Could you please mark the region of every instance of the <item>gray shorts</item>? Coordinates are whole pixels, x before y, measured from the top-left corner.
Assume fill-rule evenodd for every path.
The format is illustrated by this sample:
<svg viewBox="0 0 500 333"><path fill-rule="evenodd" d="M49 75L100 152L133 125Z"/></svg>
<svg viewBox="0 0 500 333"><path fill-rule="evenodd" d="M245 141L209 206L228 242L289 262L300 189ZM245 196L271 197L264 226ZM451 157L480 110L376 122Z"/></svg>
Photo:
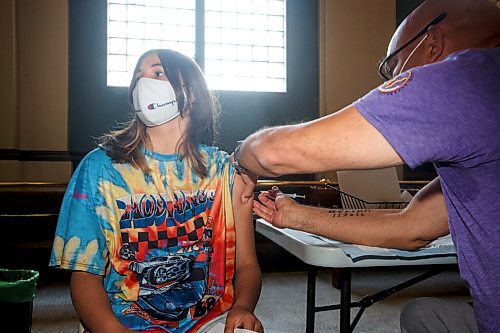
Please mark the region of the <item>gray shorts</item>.
<svg viewBox="0 0 500 333"><path fill-rule="evenodd" d="M401 312L400 323L401 333L478 333L478 329L473 308L468 302L427 297L423 297L409 301Z"/></svg>

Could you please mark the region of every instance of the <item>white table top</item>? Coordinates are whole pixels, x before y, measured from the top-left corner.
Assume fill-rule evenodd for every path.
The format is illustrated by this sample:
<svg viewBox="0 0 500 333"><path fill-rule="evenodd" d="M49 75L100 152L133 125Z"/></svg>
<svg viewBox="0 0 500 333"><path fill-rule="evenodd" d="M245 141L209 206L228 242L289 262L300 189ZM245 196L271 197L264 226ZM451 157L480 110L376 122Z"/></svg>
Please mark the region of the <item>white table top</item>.
<svg viewBox="0 0 500 333"><path fill-rule="evenodd" d="M277 228L262 219L257 219L256 224L256 231L274 242L306 263L314 266L335 268L354 267L400 266L419 265L454 264L458 263L455 256L423 258L419 259L413 258L409 259L393 258L362 259L358 261L354 262L338 247L331 243L327 242L321 237L300 231L291 229L283 229Z"/></svg>

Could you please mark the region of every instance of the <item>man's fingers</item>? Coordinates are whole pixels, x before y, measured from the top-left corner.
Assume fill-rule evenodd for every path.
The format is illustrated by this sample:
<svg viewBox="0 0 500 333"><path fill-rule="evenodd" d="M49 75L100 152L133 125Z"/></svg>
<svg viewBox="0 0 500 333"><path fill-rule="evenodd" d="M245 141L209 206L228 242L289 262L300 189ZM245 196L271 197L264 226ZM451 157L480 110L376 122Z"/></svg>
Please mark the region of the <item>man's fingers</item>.
<svg viewBox="0 0 500 333"><path fill-rule="evenodd" d="M260 194L259 194L258 198L261 203L266 206L273 209L276 209L276 206L274 200L269 198L266 194L262 193Z"/></svg>
<svg viewBox="0 0 500 333"><path fill-rule="evenodd" d="M260 191L259 196L264 196L272 200L274 200L276 196L275 195L272 191Z"/></svg>
<svg viewBox="0 0 500 333"><path fill-rule="evenodd" d="M278 195L274 201L273 203L275 207L280 207L287 203L294 202L295 202L294 200L284 195ZM279 208L275 208L277 209Z"/></svg>
<svg viewBox="0 0 500 333"><path fill-rule="evenodd" d="M271 192L274 197L275 195L275 197L281 194L283 194L281 190L276 186L272 186Z"/></svg>
<svg viewBox="0 0 500 333"><path fill-rule="evenodd" d="M255 200L253 207L261 212L265 215L269 216L273 215L273 214L276 210L272 208L266 206L256 201Z"/></svg>
<svg viewBox="0 0 500 333"><path fill-rule="evenodd" d="M255 201L254 200L253 207L253 211L262 218L269 222L271 222L274 216L274 211L259 203Z"/></svg>

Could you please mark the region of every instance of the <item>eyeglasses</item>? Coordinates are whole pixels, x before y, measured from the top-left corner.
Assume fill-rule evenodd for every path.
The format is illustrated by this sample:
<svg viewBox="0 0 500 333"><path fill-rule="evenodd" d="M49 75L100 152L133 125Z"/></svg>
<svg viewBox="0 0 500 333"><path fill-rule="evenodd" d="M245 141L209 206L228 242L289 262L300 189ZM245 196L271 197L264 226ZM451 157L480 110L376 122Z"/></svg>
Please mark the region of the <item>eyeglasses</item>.
<svg viewBox="0 0 500 333"><path fill-rule="evenodd" d="M446 13L442 13L434 19L429 23L420 31L412 38L407 42L401 46L382 60L378 68L379 75L386 80L390 80L392 77L392 69L387 66L388 62L393 58L400 52L416 40L427 32L430 26L437 24L443 20L447 15Z"/></svg>

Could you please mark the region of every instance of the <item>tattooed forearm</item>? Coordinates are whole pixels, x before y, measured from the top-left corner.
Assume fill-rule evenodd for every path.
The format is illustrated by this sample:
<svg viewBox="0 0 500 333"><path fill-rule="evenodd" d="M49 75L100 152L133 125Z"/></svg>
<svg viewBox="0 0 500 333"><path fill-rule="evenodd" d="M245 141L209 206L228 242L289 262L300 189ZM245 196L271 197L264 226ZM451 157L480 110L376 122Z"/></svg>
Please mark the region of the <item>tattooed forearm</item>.
<svg viewBox="0 0 500 333"><path fill-rule="evenodd" d="M333 210L329 210L329 214L330 212L334 218L347 217L358 217L365 216L365 213L369 213L371 211L368 209L355 209L351 210L341 209L335 209Z"/></svg>

